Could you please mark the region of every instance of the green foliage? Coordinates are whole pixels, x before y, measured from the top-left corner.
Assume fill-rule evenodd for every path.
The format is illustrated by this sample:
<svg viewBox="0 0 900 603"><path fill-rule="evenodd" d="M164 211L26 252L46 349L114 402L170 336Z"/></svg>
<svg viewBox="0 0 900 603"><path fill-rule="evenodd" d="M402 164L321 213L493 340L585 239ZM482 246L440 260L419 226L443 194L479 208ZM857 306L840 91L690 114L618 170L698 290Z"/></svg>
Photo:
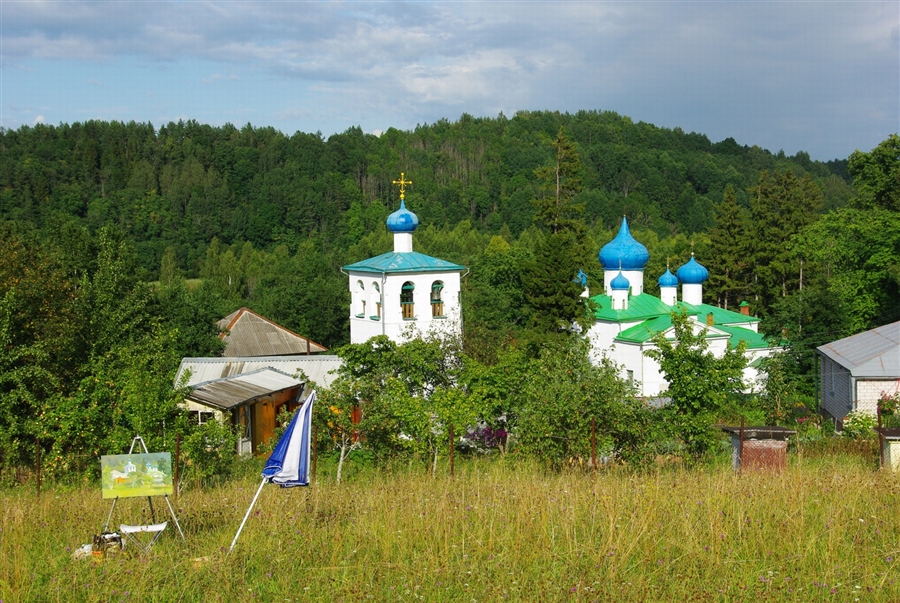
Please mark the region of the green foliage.
<svg viewBox="0 0 900 603"><path fill-rule="evenodd" d="M852 439L874 439L877 435L874 429L877 425L877 420L876 416L869 412L861 411L853 411L846 416L843 420L843 427L842 436Z"/></svg>
<svg viewBox="0 0 900 603"><path fill-rule="evenodd" d="M717 413L731 396L738 395L743 389L742 372L747 362L744 352L746 347L742 341L735 349L728 346L721 357L716 357L709 349L709 344L706 338L707 329L682 311L671 314L673 328L669 331L661 331L654 335L651 340L655 347L645 351L645 355L659 362L661 371L669 385L665 394L672 399L665 409L669 414L677 435L693 456L700 456L709 451L715 443L715 435L711 427L717 417Z"/></svg>
<svg viewBox="0 0 900 603"><path fill-rule="evenodd" d="M530 362L528 369L515 395L518 401L518 420L514 428L514 434L523 452L542 460L557 468L566 463L589 464L591 457L591 423L595 425L598 455L635 458L651 430L646 430L649 411L635 397L633 387L618 377L616 367L605 361L596 366L590 362L587 340L570 339L557 346L545 346L539 357Z"/></svg>
<svg viewBox="0 0 900 603"><path fill-rule="evenodd" d="M785 242L815 221L823 203L821 189L808 175L798 178L791 170L770 175L765 171L761 173L758 184L751 192L748 253L751 263L750 290L754 297L755 309L765 313L780 298L800 289L803 257L796 254Z"/></svg>
<svg viewBox="0 0 900 603"><path fill-rule="evenodd" d="M849 158L847 167L859 195L854 201L854 206L863 209L881 209L900 213L900 135L892 134L870 152L854 151Z"/></svg>
<svg viewBox="0 0 900 603"><path fill-rule="evenodd" d="M750 242L746 235L749 226L745 212L737 203L737 197L733 187L730 183L726 188L721 202L716 208L716 217L714 226L710 232L710 249L704 260L709 271L709 284L706 292L716 300L717 305L726 309L735 309L747 296L748 249Z"/></svg>
<svg viewBox="0 0 900 603"><path fill-rule="evenodd" d="M451 425L459 435L479 416L465 392L457 387L462 366L456 342L434 339L415 339L399 345L380 335L365 343L346 346L338 351L344 360L339 378L324 398L339 412L331 411L336 417L331 417L333 437L345 438L353 427L346 422L350 409L357 405L361 408L362 419L358 427L367 447L380 457L410 456L418 459L433 471L440 451L449 445L448 430Z"/></svg>
<svg viewBox="0 0 900 603"><path fill-rule="evenodd" d="M239 436L235 428L216 420L211 420L201 425L193 426L183 440L181 449L184 456L185 471L184 482L196 481L201 485L227 479L234 469L237 461L236 448Z"/></svg>

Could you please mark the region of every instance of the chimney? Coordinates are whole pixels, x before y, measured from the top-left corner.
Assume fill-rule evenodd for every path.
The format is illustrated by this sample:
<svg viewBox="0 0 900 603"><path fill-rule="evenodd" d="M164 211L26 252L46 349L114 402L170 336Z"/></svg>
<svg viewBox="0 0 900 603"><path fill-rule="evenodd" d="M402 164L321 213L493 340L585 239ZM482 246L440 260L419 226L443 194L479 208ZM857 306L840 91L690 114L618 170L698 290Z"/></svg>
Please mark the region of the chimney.
<svg viewBox="0 0 900 603"><path fill-rule="evenodd" d="M706 324L711 327L714 326L714 317L712 313L708 313L706 317Z"/></svg>
<svg viewBox="0 0 900 603"><path fill-rule="evenodd" d="M749 305L745 300L741 302L739 306L739 310L742 315L748 316L750 315L749 310Z"/></svg>

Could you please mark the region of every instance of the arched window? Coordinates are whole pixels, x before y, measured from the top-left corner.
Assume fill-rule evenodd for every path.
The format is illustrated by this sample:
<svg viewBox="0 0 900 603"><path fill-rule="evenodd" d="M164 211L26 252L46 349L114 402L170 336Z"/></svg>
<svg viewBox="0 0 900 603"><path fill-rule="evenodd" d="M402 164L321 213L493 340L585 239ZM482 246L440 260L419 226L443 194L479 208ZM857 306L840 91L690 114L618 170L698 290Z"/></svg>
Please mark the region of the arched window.
<svg viewBox="0 0 900 603"><path fill-rule="evenodd" d="M431 303L432 317L444 317L444 304L442 300L442 291L445 284L441 281L435 281L431 287L430 299Z"/></svg>
<svg viewBox="0 0 900 603"><path fill-rule="evenodd" d="M414 306L414 291L415 285L411 282L407 281L402 286L400 299L402 316L403 319L415 319Z"/></svg>
<svg viewBox="0 0 900 603"><path fill-rule="evenodd" d="M371 319L376 320L381 320L381 297L380 288L378 283L373 281L371 288L372 293L371 293L374 306L376 309L376 314L370 317Z"/></svg>
<svg viewBox="0 0 900 603"><path fill-rule="evenodd" d="M366 299L365 296L365 288L363 283L360 279L357 284L358 291L357 292L357 309L356 316L360 318L365 316Z"/></svg>

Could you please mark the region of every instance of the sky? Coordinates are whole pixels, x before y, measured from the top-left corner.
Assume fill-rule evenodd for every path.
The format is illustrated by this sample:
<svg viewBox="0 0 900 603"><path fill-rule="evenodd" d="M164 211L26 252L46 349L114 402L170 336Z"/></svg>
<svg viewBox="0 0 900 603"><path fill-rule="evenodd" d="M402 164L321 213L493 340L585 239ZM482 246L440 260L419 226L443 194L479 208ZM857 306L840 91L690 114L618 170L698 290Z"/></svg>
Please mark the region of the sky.
<svg viewBox="0 0 900 603"><path fill-rule="evenodd" d="M802 150L818 160L845 159L856 149L867 151L900 129L900 3L896 1L695 1L563 2L473 1L442 2L214 1L0 1L0 127L12 129L41 122L54 125L92 119L149 122L157 127L181 119L213 124L271 126L285 132L321 132L325 137L357 126L376 135L391 127L405 130L444 118L454 122L464 113L479 117L512 116L520 110L607 110L662 127L702 133L715 142L731 137L739 143L792 154Z"/></svg>

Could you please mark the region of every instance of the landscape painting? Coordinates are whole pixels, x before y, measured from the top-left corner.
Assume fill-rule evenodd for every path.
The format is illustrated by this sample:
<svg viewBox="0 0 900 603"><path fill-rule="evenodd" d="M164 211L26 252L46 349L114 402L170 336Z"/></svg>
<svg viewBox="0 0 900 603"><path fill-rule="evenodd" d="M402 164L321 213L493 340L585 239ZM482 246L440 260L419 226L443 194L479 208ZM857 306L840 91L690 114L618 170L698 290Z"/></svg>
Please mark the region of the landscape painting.
<svg viewBox="0 0 900 603"><path fill-rule="evenodd" d="M171 454L167 452L160 453L115 455L105 455L101 457L102 485L102 495L103 499L143 496L159 496L173 494L173 486Z"/></svg>

